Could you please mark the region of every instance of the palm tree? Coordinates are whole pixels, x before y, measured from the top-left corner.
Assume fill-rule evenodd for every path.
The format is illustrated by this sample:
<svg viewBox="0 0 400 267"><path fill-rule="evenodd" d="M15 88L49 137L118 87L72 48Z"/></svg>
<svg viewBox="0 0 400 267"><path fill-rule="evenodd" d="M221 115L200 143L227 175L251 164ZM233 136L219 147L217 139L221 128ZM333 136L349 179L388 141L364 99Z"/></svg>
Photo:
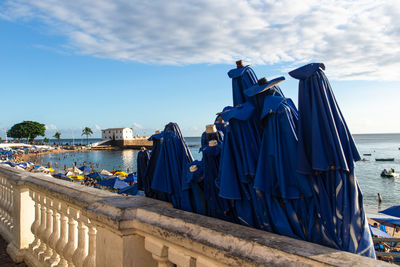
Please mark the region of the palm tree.
<svg viewBox="0 0 400 267"><path fill-rule="evenodd" d="M87 139L87 146L88 144L88 136L92 135L93 133L91 129L92 128L86 127L82 130L82 135L86 135Z"/></svg>
<svg viewBox="0 0 400 267"><path fill-rule="evenodd" d="M56 132L53 137L57 139L58 141L58 145L60 145L60 141L61 133L60 132Z"/></svg>

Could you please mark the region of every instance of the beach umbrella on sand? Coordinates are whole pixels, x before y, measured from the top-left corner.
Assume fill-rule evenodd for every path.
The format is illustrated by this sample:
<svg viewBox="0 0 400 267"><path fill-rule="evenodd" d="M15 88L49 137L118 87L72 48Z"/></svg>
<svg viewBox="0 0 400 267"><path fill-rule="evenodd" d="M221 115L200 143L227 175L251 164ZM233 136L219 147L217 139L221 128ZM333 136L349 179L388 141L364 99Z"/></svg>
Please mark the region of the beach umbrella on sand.
<svg viewBox="0 0 400 267"><path fill-rule="evenodd" d="M96 185L99 185L107 187L114 189L121 189L129 186L129 184L128 184L117 177L113 177L115 178L106 179L96 183Z"/></svg>
<svg viewBox="0 0 400 267"><path fill-rule="evenodd" d="M224 121L229 122L224 139L220 163L219 196L226 199L234 202L235 210L237 217L241 224L258 228L263 228L262 212L262 208L253 186L253 180L255 175L260 144L260 136L258 130L258 126L252 118L254 114L255 108L251 104L246 102L224 112L220 115Z"/></svg>
<svg viewBox="0 0 400 267"><path fill-rule="evenodd" d="M101 181L102 180L106 179L107 176L103 174L102 174L99 172L95 172L91 173L88 175L87 176L93 179Z"/></svg>
<svg viewBox="0 0 400 267"><path fill-rule="evenodd" d="M400 217L400 205L396 205L398 206L393 206L382 211L379 212L381 213L392 216L396 217Z"/></svg>
<svg viewBox="0 0 400 267"><path fill-rule="evenodd" d="M137 175L135 175L132 173L128 175L123 181L127 182L128 183L136 183L138 179Z"/></svg>
<svg viewBox="0 0 400 267"><path fill-rule="evenodd" d="M264 100L263 111L261 117L264 128L261 147L258 162L257 171L254 182L254 186L259 192L263 205L263 217L266 230L279 234L289 236L300 239L309 241L313 240L310 235L313 231L316 215L313 203L313 195L311 185L307 177L296 172L297 155L296 152L297 147L296 122L297 118L292 114L297 112L287 103L286 98L279 96L267 95Z"/></svg>
<svg viewBox="0 0 400 267"><path fill-rule="evenodd" d="M363 205L363 198L354 173L354 161L360 160L360 156L337 103L328 80L323 71L325 67L320 63L312 63L294 70L289 73L293 78L299 79L299 98L298 157L297 171L309 177L313 185L313 193L315 198L317 210L320 217L319 223L323 231L319 243L342 250L375 258L373 243Z"/></svg>
<svg viewBox="0 0 400 267"><path fill-rule="evenodd" d="M175 123L170 123L165 126L163 133L163 142L162 142L159 156L152 183L152 188L154 189L168 194L174 207L183 210L193 212L195 209L195 202L197 197L192 190L183 190L182 185L188 166L193 160L193 158L177 124Z"/></svg>
<svg viewBox="0 0 400 267"><path fill-rule="evenodd" d="M136 183L130 186L128 186L119 190L120 195L121 194L136 195L138 194L138 184Z"/></svg>
<svg viewBox="0 0 400 267"><path fill-rule="evenodd" d="M243 61L240 60L236 62L237 68L233 69L228 72L228 76L232 79L232 87L233 105L235 106L239 104L244 103L246 100L244 93L245 90L254 85L257 84L257 79L256 75L252 69L248 66L243 66Z"/></svg>
<svg viewBox="0 0 400 267"><path fill-rule="evenodd" d="M138 189L140 190L144 190L144 181L148 164L150 159L150 154L148 150L143 147L138 153L137 158L137 177Z"/></svg>
<svg viewBox="0 0 400 267"><path fill-rule="evenodd" d="M128 173L121 171L117 171L116 173L115 171L113 175L117 175L123 177L127 177L128 175Z"/></svg>
<svg viewBox="0 0 400 267"><path fill-rule="evenodd" d="M84 165L84 166L79 167L79 171L80 170L84 173L90 173L91 171L92 170L88 167Z"/></svg>
<svg viewBox="0 0 400 267"><path fill-rule="evenodd" d="M103 169L98 172L104 175L111 176L112 174L112 173L104 169Z"/></svg>
<svg viewBox="0 0 400 267"><path fill-rule="evenodd" d="M67 176L61 173L56 173L58 174L53 174L52 176L59 179L69 180L71 179Z"/></svg>

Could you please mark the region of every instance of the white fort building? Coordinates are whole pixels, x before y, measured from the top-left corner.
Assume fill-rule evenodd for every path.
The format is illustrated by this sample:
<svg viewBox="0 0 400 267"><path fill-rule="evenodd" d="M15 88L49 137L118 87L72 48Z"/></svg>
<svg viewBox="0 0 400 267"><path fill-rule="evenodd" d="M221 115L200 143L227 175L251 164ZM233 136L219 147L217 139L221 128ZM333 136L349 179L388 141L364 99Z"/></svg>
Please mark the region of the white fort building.
<svg viewBox="0 0 400 267"><path fill-rule="evenodd" d="M133 138L133 130L130 128L110 128L102 130L102 139L105 140L132 140Z"/></svg>

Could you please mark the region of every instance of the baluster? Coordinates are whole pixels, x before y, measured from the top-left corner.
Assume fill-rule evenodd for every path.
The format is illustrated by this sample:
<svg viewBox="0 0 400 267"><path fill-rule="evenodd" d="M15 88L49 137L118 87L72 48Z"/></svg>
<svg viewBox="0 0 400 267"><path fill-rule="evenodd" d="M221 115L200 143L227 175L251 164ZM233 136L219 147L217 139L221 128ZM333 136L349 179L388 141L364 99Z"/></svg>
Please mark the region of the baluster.
<svg viewBox="0 0 400 267"><path fill-rule="evenodd" d="M68 215L67 217L68 208L66 204L65 203L61 203L59 207L59 212L61 215L60 233L60 237L55 247L55 249L60 259L58 266L68 266L67 262L63 255L63 251L66 246L68 242Z"/></svg>
<svg viewBox="0 0 400 267"><path fill-rule="evenodd" d="M39 254L44 252L46 248L46 244L43 241L43 235L46 229L46 212L45 199L44 195L38 193L38 195L40 206L40 215L41 213L40 224L37 233L40 245L34 250L34 256L38 259Z"/></svg>
<svg viewBox="0 0 400 267"><path fill-rule="evenodd" d="M35 218L34 222L31 227L31 230L34 236L34 240L29 246L29 251L33 252L40 244L40 241L38 237L38 229L40 225L40 207L38 195L36 192L30 191L29 193L31 197L35 204Z"/></svg>
<svg viewBox="0 0 400 267"><path fill-rule="evenodd" d="M75 266L80 267L82 267L83 262L87 255L87 249L88 251L87 245L88 229L86 225L84 224L88 221L87 220L84 216L82 216L81 212L77 212L75 218L78 222L78 246L73 256L72 260Z"/></svg>
<svg viewBox="0 0 400 267"><path fill-rule="evenodd" d="M51 208L52 208L53 229L51 234L49 238L48 245L51 249L51 257L50 257L46 260L46 264L47 266L51 266L59 261L59 256L55 249L56 245L57 242L60 237L60 213L59 215L58 211L60 208L61 203L57 200L53 200Z"/></svg>
<svg viewBox="0 0 400 267"><path fill-rule="evenodd" d="M62 254L63 254L65 259L68 263L68 266L73 266L72 258L77 247L76 234L77 221L74 219L76 216L77 210L74 209L70 207L68 209L68 221L69 219L68 226L69 224L68 233L68 242L64 249Z"/></svg>
<svg viewBox="0 0 400 267"><path fill-rule="evenodd" d="M1 216L0 221L2 223L4 223L5 217L5 191L4 182L4 178L1 178L0 181L0 185L1 189L0 193L0 212Z"/></svg>
<svg viewBox="0 0 400 267"><path fill-rule="evenodd" d="M168 247L164 245L159 241L155 239L147 237L145 239L145 249L151 252L153 259L157 261L158 265L158 267L172 267L173 265L168 259Z"/></svg>
<svg viewBox="0 0 400 267"><path fill-rule="evenodd" d="M53 200L51 198L47 197L46 198L46 229L43 235L43 239L42 240L46 245L46 247L42 254L40 254L39 259L39 261L43 262L50 257L51 257L52 253L52 249L49 245L49 238L53 230L53 220L52 216L53 212L51 207L52 205Z"/></svg>
<svg viewBox="0 0 400 267"><path fill-rule="evenodd" d="M92 222L88 221L88 225L89 231L88 230L89 239L89 243L88 254L83 263L83 266L88 267L94 267L96 264L96 238L97 230L95 226Z"/></svg>
<svg viewBox="0 0 400 267"><path fill-rule="evenodd" d="M7 181L8 187L8 206L7 211L8 217L8 221L7 225L10 230L13 228L13 213L12 215L13 209L13 189L12 185L8 182Z"/></svg>

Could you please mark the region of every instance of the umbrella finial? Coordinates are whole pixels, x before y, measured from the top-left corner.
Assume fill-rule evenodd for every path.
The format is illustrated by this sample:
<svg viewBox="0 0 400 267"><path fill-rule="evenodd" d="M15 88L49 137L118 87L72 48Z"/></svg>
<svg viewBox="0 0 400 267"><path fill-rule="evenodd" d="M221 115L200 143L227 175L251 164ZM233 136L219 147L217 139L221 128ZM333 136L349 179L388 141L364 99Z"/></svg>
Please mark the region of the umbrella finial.
<svg viewBox="0 0 400 267"><path fill-rule="evenodd" d="M197 165L191 165L189 168L190 172L192 173L197 171L198 169Z"/></svg>
<svg viewBox="0 0 400 267"><path fill-rule="evenodd" d="M262 79L261 77L258 81L258 85L262 85L267 84L268 80L264 77Z"/></svg>
<svg viewBox="0 0 400 267"><path fill-rule="evenodd" d="M239 60L235 62L237 63L236 64L237 68L243 68L244 67L243 60Z"/></svg>
<svg viewBox="0 0 400 267"><path fill-rule="evenodd" d="M215 124L208 124L210 125L206 125L206 133L213 133L217 132L217 130Z"/></svg>

